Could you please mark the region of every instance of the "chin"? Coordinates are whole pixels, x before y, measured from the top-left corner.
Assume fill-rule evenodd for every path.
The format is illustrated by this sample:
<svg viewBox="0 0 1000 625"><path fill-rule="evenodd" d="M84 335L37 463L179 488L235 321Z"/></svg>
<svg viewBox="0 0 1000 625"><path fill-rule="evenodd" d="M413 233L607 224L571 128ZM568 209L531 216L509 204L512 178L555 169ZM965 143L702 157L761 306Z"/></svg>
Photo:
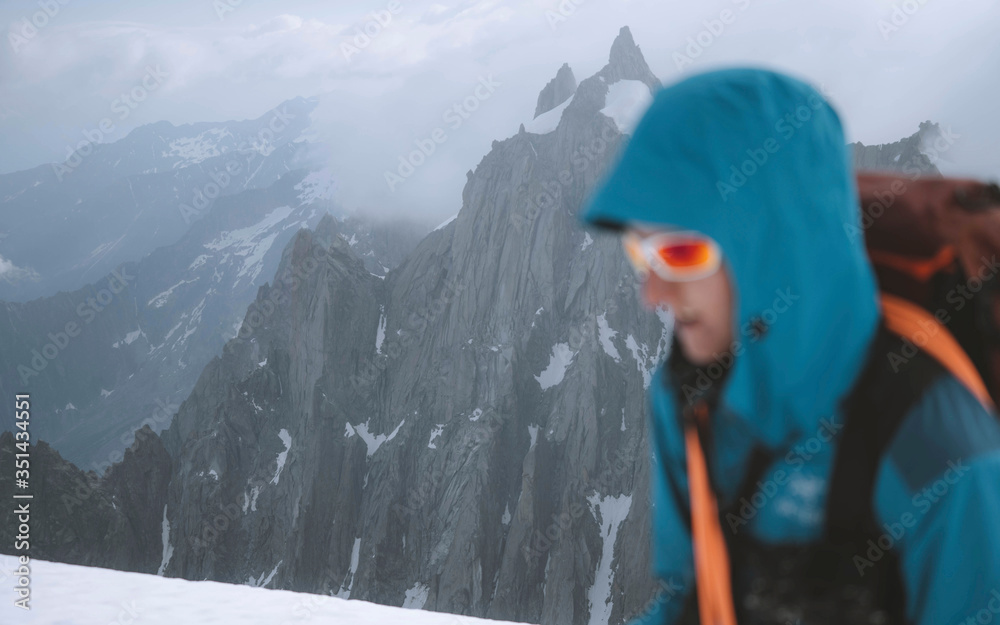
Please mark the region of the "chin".
<svg viewBox="0 0 1000 625"><path fill-rule="evenodd" d="M679 343L684 356L690 363L700 366L709 364L714 360L708 350L700 349L700 346L692 345L682 339Z"/></svg>
<svg viewBox="0 0 1000 625"><path fill-rule="evenodd" d="M713 363L714 359L711 354L705 353L698 351L693 351L688 349L684 349L684 354L688 361L697 366L703 366Z"/></svg>
<svg viewBox="0 0 1000 625"><path fill-rule="evenodd" d="M683 332L679 336L679 343L685 357L688 361L697 366L704 366L715 362L715 358L714 354L720 350L713 350L708 341L698 340L702 337L696 337L685 336Z"/></svg>

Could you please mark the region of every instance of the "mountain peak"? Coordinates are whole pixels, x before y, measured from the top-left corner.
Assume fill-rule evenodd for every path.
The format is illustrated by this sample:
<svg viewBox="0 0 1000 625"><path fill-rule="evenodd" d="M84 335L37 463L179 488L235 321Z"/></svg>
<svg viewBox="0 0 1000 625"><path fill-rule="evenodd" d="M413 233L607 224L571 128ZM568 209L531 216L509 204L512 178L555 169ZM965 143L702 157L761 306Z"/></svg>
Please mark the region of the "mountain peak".
<svg viewBox="0 0 1000 625"><path fill-rule="evenodd" d="M639 47L635 42L628 26L623 26L611 47L608 65L603 68L600 73L609 84L622 80L638 80L647 84L653 92L661 86L659 81L649 68Z"/></svg>
<svg viewBox="0 0 1000 625"><path fill-rule="evenodd" d="M941 136L939 124L928 121L919 124L919 129L912 135L892 143L867 145L860 142L851 143L848 147L852 150L855 168L864 171L889 171L906 172L919 171L921 175L940 176L940 171L935 164L939 152L933 148L933 141Z"/></svg>
<svg viewBox="0 0 1000 625"><path fill-rule="evenodd" d="M629 27L627 25L621 27L618 35L612 45L612 58L614 58L616 47L620 49L633 49L638 50L638 47L635 43Z"/></svg>
<svg viewBox="0 0 1000 625"><path fill-rule="evenodd" d="M536 118L560 105L572 96L576 91L577 83L574 75L568 63L564 63L557 72L556 76L543 88L539 95L534 116Z"/></svg>

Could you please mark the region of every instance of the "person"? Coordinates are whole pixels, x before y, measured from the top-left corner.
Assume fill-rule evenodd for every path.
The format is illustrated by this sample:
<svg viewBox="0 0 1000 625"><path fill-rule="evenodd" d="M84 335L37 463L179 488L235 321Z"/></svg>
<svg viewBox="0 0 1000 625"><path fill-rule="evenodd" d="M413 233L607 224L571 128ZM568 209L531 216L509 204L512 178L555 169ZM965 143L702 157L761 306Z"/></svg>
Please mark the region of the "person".
<svg viewBox="0 0 1000 625"><path fill-rule="evenodd" d="M1000 623L1000 423L994 409L927 353L907 352L902 338L887 330L886 309L863 239L844 233L861 229L855 178L838 114L814 88L796 78L760 68L735 68L694 75L659 91L619 157L580 214L586 224L620 233L648 305L665 305L675 317L672 350L656 372L649 396L652 569L661 582L655 603L636 623L724 622L755 623ZM723 557L716 566L701 564L718 555L703 527L706 517L721 535ZM714 508L699 503L697 478L706 480ZM722 595L736 616L706 608Z"/></svg>

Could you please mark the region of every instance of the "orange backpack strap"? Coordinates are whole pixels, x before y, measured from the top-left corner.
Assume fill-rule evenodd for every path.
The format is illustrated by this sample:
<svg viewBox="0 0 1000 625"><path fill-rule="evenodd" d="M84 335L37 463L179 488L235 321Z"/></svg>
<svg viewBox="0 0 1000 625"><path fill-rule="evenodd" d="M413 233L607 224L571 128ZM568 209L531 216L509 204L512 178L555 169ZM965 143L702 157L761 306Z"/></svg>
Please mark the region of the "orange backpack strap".
<svg viewBox="0 0 1000 625"><path fill-rule="evenodd" d="M996 410L993 401L980 375L969 357L946 327L922 307L905 299L883 292L881 296L884 317L887 328L894 333L908 340L934 358L955 376L983 405L988 411Z"/></svg>
<svg viewBox="0 0 1000 625"><path fill-rule="evenodd" d="M942 247L933 257L925 259L921 258L915 259L911 257L897 254L877 249L868 249L869 258L876 265L886 267L905 273L920 281L924 282L937 273L949 267L954 263L956 256L954 246L947 245Z"/></svg>
<svg viewBox="0 0 1000 625"><path fill-rule="evenodd" d="M695 424L688 422L685 426L685 439L691 510L693 548L700 622L704 625L736 625L727 548L720 523L716 499L710 485L705 458ZM695 408L695 417L701 420L707 419L707 411L704 404L698 404Z"/></svg>

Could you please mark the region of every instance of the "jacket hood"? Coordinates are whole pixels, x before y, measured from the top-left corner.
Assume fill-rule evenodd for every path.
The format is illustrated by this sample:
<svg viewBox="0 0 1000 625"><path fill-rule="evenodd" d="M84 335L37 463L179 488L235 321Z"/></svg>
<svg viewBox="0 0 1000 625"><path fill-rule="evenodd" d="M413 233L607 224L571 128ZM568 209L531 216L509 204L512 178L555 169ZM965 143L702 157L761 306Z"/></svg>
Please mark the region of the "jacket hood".
<svg viewBox="0 0 1000 625"><path fill-rule="evenodd" d="M704 368L709 380L719 378L720 367L729 366L720 399L721 405L743 419L769 447L776 447L796 434L814 431L821 418L832 415L861 370L880 315L876 281L861 237L851 234L861 230L853 170L838 115L817 91L798 79L761 69L729 69L696 75L659 91L614 167L596 191L581 218L591 224L664 226L700 231L720 244L735 292L733 359L719 357L719 365Z"/></svg>

